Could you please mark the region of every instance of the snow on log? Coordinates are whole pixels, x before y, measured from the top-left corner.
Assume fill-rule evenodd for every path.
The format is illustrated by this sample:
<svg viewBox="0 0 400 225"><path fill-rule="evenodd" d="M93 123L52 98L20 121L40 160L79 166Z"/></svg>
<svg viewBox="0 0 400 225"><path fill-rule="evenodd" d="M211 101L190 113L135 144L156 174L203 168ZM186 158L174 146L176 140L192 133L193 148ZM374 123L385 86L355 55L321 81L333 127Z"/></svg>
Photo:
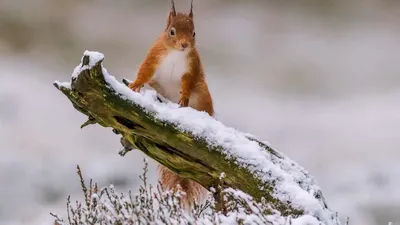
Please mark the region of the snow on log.
<svg viewBox="0 0 400 225"><path fill-rule="evenodd" d="M113 128L114 132L123 136L121 143L125 142L140 150L153 159L184 177L192 179L209 189L220 184L220 174L225 173L222 186L240 190L249 195L255 200L259 201L264 198L283 216L297 217L301 215L310 215L316 218L324 224L333 224L334 215L327 205L320 189L313 177L302 167L284 155L252 136L226 126L204 112L200 112L188 107L180 108L176 103L167 102L152 89L144 89L139 93L133 92L124 84L117 81L103 66L104 54L97 52L85 51L80 63L73 72L70 82L63 82L55 81L54 86L64 93L78 111L87 115L90 119L81 127L91 124L97 123L102 126Z"/></svg>

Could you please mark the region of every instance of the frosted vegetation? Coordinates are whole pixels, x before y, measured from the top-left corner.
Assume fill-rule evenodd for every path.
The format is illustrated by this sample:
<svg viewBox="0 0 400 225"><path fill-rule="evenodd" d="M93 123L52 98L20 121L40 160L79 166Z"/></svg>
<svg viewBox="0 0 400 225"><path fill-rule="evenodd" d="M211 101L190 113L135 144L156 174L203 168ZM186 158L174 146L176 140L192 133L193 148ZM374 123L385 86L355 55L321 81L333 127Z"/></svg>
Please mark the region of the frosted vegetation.
<svg viewBox="0 0 400 225"><path fill-rule="evenodd" d="M69 196L67 200L67 216L64 218L58 215L51 213L55 220L55 224L62 225L70 225L103 224L107 225L124 224L165 224L169 225L174 224L195 224L210 225L215 224L226 225L245 224L288 225L323 225L312 216L306 215L295 218L279 216L279 212L273 210L266 201L262 201L259 203L255 202L250 196L240 191L229 188L225 188L223 192L226 212L215 211L215 202L212 195L202 204L195 204L190 212L184 211L180 206L180 197L186 193L178 191L174 192L161 190L160 185L154 188L151 184L148 184L147 173L147 163L144 159L144 164L143 173L140 177L142 184L137 193L128 192L128 194L118 193L114 186L99 188L97 184L90 179L88 187L81 170L77 165L77 173L79 177L84 197L84 202L78 201L73 205ZM337 215L335 225L339 225L340 223ZM350 224L347 220L346 224Z"/></svg>

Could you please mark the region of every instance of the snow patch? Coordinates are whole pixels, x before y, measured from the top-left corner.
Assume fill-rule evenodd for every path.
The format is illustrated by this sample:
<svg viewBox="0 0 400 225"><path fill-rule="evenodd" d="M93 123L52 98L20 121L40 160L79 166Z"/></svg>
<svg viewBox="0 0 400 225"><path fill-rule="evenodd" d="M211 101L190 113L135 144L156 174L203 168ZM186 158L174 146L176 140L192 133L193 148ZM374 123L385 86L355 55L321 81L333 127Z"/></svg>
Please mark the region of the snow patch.
<svg viewBox="0 0 400 225"><path fill-rule="evenodd" d="M82 57L87 56L89 56L89 63L88 65L91 69L91 67L95 66L96 63L100 61L104 60L104 54L99 52L86 50L85 51L83 55L85 55Z"/></svg>
<svg viewBox="0 0 400 225"><path fill-rule="evenodd" d="M100 52L85 50L83 55L81 59L81 63L75 68L72 74L72 78L76 78L80 73L81 71L92 68L98 62L102 60L104 60L104 54L100 53ZM85 56L89 56L89 61L88 65L84 65L83 67L83 59Z"/></svg>
<svg viewBox="0 0 400 225"><path fill-rule="evenodd" d="M62 87L64 87L70 89L71 89L71 83L69 82L64 82L56 81L54 82L57 86Z"/></svg>

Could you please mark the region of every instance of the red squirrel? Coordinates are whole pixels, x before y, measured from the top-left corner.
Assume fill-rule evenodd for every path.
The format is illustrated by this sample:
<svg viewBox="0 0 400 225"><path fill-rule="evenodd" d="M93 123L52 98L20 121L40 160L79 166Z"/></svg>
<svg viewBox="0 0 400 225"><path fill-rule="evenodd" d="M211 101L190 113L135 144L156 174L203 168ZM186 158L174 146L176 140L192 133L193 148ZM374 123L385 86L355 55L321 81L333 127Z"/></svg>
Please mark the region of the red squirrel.
<svg viewBox="0 0 400 225"><path fill-rule="evenodd" d="M195 30L193 16L193 0L191 2L190 10L189 14L176 12L174 1L171 0L171 8L167 20L166 27L150 49L140 66L135 80L127 86L134 91L139 92L142 86L146 84L153 88L164 97L173 102L177 103L182 107L191 107L199 111L206 111L210 116L214 116L213 102L205 77L199 54L195 45ZM163 189L174 190L178 183L186 194L181 200L184 207L193 206L194 199L200 200L206 193L206 189L194 181L186 178L181 177L167 168L159 164L160 181Z"/></svg>

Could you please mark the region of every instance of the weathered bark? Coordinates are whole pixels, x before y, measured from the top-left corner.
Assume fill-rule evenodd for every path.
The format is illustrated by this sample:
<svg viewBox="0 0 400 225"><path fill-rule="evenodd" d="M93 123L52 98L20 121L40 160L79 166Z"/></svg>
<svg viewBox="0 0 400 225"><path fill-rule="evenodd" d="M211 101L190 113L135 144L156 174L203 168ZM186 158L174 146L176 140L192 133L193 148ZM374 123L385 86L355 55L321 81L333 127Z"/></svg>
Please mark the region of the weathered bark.
<svg viewBox="0 0 400 225"><path fill-rule="evenodd" d="M226 158L221 151L222 146L210 147L206 141L191 134L179 131L174 124L157 119L154 115L145 111L137 104L124 98L107 84L102 71L102 59L92 67L84 70L75 78L71 78L71 87L61 85L57 82L53 83L72 103L75 109L89 116L89 120L81 127L91 124L97 123L104 127L111 127L115 133L122 135L121 143L125 146L128 152L132 147L140 150L153 159L184 177L192 179L207 188L214 187L218 184L221 173L226 173L223 186L238 189L252 196L255 200L259 200L263 197L284 215L298 216L304 214L303 210L293 207L290 202L283 202L273 196L275 182L266 183L252 173L249 169L241 167ZM255 141L270 154L280 158L284 158L280 154L262 142L249 137L253 141ZM321 193L319 192L313 195L319 199L323 208L327 207ZM88 65L90 60L88 56L83 56L82 65ZM124 155L126 151L119 154Z"/></svg>

